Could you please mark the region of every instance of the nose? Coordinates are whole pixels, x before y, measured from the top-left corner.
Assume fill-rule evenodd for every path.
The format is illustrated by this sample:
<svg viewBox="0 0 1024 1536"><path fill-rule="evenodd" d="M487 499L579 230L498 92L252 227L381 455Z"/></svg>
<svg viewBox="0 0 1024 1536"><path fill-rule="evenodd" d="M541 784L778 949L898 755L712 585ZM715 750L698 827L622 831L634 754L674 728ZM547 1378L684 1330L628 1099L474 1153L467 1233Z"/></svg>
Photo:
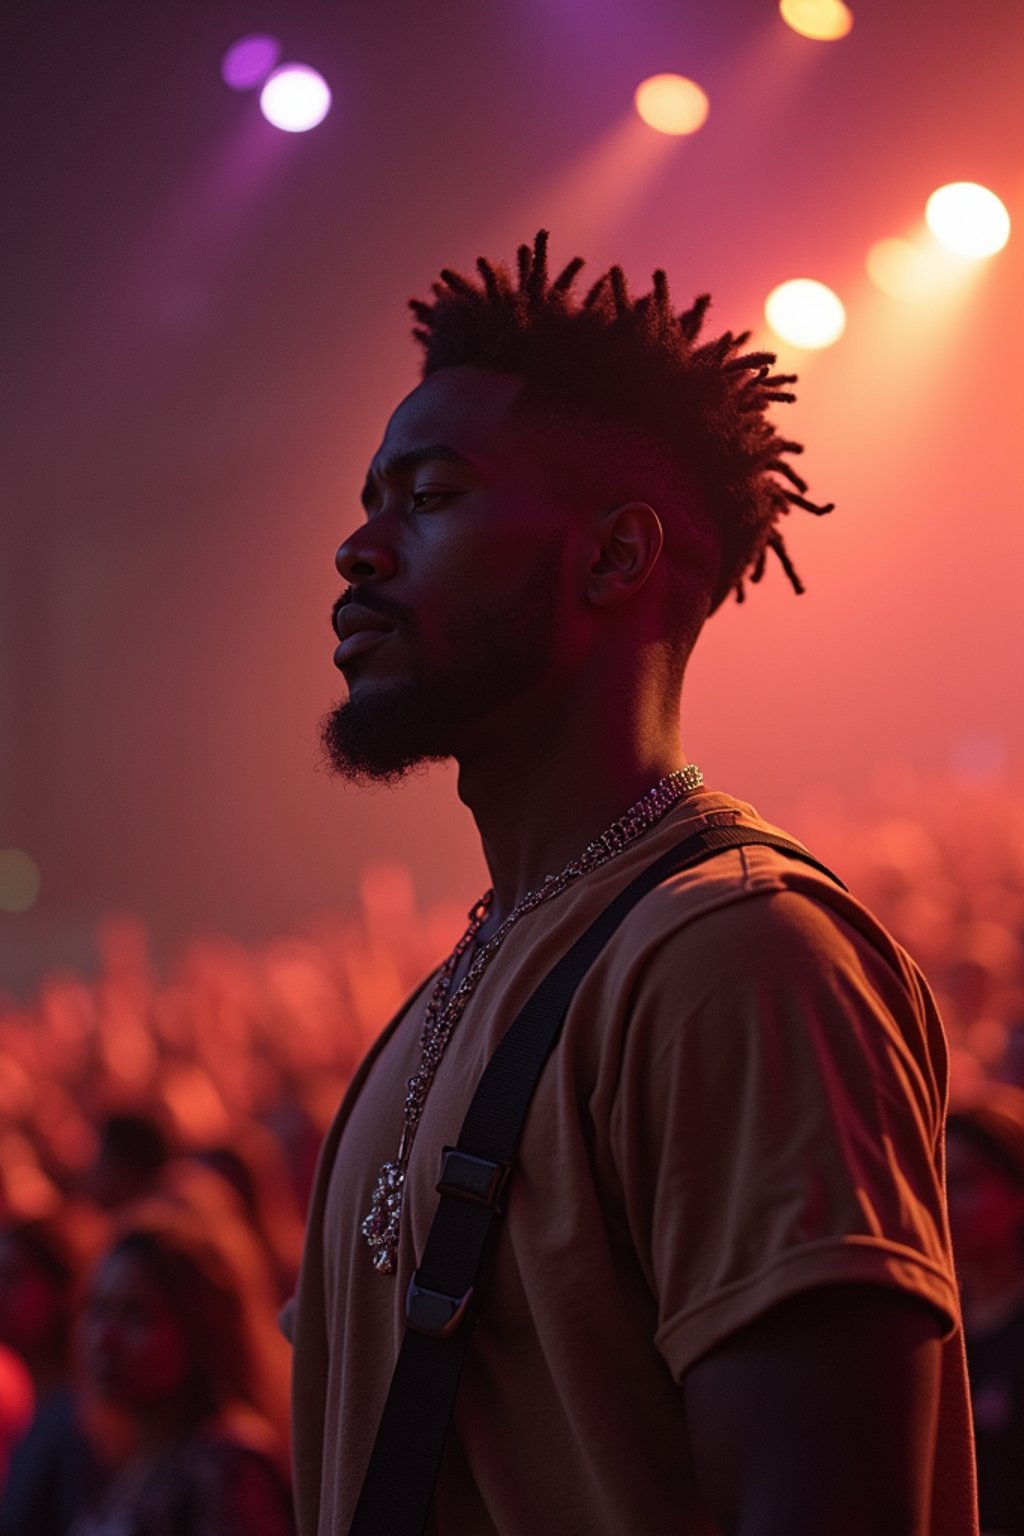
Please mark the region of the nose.
<svg viewBox="0 0 1024 1536"><path fill-rule="evenodd" d="M397 562L393 551L380 534L379 519L358 528L341 544L336 553L335 562L338 573L350 586L355 587L365 582L382 582L394 576L397 568Z"/></svg>

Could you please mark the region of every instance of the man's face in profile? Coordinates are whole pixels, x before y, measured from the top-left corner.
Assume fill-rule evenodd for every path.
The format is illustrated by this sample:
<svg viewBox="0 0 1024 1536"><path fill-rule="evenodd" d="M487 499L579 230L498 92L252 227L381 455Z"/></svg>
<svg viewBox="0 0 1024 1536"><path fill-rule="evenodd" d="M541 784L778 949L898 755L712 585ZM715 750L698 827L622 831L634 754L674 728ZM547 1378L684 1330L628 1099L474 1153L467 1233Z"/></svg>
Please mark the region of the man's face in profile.
<svg viewBox="0 0 1024 1536"><path fill-rule="evenodd" d="M502 739L503 733L529 731L532 700L562 685L571 655L572 601L563 590L574 547L573 524L561 507L527 421L513 411L524 385L515 375L454 367L432 375L395 410L369 472L363 497L367 520L341 545L336 564L348 587L335 606L336 662L345 675L349 695L321 722L324 753L334 771L353 780L394 782L419 763L472 753Z"/></svg>

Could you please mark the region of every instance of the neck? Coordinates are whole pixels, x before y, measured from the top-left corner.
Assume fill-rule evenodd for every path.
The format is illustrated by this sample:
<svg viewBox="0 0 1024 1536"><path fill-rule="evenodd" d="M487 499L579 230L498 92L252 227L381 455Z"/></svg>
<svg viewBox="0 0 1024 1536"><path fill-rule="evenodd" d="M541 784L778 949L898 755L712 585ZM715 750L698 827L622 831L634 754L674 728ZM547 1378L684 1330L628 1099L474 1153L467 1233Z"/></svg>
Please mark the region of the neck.
<svg viewBox="0 0 1024 1536"><path fill-rule="evenodd" d="M459 793L476 821L495 892L488 930L500 923L523 897L549 874L556 874L665 775L685 764L675 712L655 727L619 718L608 704L591 719L590 728L566 711L548 729L509 732L490 750L480 750L460 756Z"/></svg>

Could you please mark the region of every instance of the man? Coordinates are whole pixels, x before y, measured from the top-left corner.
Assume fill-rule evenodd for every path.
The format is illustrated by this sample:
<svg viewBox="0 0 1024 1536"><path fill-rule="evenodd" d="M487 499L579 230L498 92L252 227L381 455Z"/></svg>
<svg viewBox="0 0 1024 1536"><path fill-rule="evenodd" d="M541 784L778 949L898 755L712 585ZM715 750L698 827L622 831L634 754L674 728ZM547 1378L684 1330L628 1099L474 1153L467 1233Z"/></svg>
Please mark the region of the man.
<svg viewBox="0 0 1024 1536"><path fill-rule="evenodd" d="M662 1536L724 1531L745 1536L915 1536L976 1530L962 1355L940 1177L945 1068L940 1028L919 973L869 915L824 874L767 846L730 850L659 885L633 909L580 984L532 1102L489 1264L427 1527L441 1536ZM348 698L324 723L324 743L336 770L354 779L393 780L417 762L454 757L493 880L456 949L363 1065L324 1147L295 1314L295 1454L301 1536L348 1532L403 1333L406 1294L434 1212L441 1148L455 1143L467 1104L499 1039L547 971L635 874L702 825L764 826L743 803L707 790L680 750L679 693L686 660L707 615L762 574L771 550L800 591L777 524L793 503L814 511L766 408L791 397L766 354L743 354L744 336L699 342L707 297L677 317L662 272L636 302L615 267L577 300L578 259L551 281L545 233L520 251L516 277L481 260L478 281L445 271L430 303L414 303L426 376L393 414L365 482L366 519L337 551L346 589L333 615Z"/></svg>

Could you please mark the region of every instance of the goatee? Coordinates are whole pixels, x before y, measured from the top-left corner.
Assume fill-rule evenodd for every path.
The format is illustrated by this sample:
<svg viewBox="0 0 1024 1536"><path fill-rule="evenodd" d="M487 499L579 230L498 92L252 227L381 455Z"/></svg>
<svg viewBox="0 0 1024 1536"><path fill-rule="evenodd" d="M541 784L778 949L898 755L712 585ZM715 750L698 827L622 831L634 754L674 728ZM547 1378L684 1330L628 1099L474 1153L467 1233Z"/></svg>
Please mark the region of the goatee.
<svg viewBox="0 0 1024 1536"><path fill-rule="evenodd" d="M420 766L446 759L450 754L438 739L438 708L424 707L421 688L397 683L365 697L338 702L320 721L320 742L323 760L331 773L360 785L395 785Z"/></svg>

